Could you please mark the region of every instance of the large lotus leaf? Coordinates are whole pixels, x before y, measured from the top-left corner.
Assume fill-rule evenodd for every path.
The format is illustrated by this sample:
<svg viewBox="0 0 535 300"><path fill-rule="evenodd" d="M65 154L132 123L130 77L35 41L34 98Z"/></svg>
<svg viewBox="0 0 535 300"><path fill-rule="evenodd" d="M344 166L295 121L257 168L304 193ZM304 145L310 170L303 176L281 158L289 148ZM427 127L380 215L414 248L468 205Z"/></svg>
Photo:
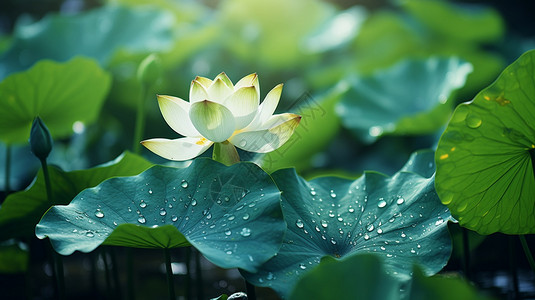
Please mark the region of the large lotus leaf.
<svg viewBox="0 0 535 300"><path fill-rule="evenodd" d="M299 125L290 139L281 147L276 150L266 154L261 158L260 163L265 170L272 172L283 168L294 167L299 171L309 168L313 155L324 149L335 136L340 128L340 121L334 110L336 104L347 91L348 87L344 84L340 84L323 94L314 97L308 94L303 96L297 105L295 112L302 117Z"/></svg>
<svg viewBox="0 0 535 300"><path fill-rule="evenodd" d="M121 246L165 248L193 245L209 260L223 268L241 268L255 273L258 266L276 254L280 246L286 227L280 207L280 193L270 176L253 163L240 163L227 167L210 159L199 158L193 161L189 167L180 169L160 166L156 166L137 176L110 179L91 189L87 189L81 193L67 206L54 206L44 215L35 232L39 238L49 237L55 250L66 256L75 251L89 252L102 244Z"/></svg>
<svg viewBox="0 0 535 300"><path fill-rule="evenodd" d="M0 80L11 73L26 69L38 61L44 59L51 59L57 61L65 61L77 55L82 55L94 58L102 64L107 64L117 50L122 49L131 52L140 52L145 53L162 51L170 48L173 42L173 32L174 18L172 14L152 7L130 7L114 5L106 5L99 8L83 13L75 15L63 15L51 14L32 24L19 24L15 29L11 47L0 57Z"/></svg>
<svg viewBox="0 0 535 300"><path fill-rule="evenodd" d="M0 82L0 99L2 106L0 113L0 139L7 144L28 142L32 121L36 116L40 116L47 126L54 138L63 138L73 133L73 124L78 121L86 123L95 121L109 89L111 78L108 73L101 69L96 62L90 59L78 57L64 63L58 63L50 61L41 61L29 70L11 75Z"/></svg>
<svg viewBox="0 0 535 300"><path fill-rule="evenodd" d="M372 74L377 70L388 67L408 57L418 57L425 58L431 56L455 56L467 61L473 65L474 72L468 76L467 82L463 90L476 91L493 79L502 69L504 65L503 59L498 55L485 50L477 41L470 41L456 38L464 33L456 31L448 35L434 31L419 20L418 16L414 16L409 13L379 11L371 15L363 25L354 43L355 54L354 67L362 74ZM445 18L435 18L435 22L440 22L440 28L458 28L452 25L451 21ZM464 27L460 30L467 31ZM347 65L347 60L342 63Z"/></svg>
<svg viewBox="0 0 535 300"><path fill-rule="evenodd" d="M296 300L321 299L357 299L361 300L394 299L399 299L399 282L395 279L386 273L380 259L376 255L368 254L358 254L339 260L334 259L330 257L325 257L318 266L309 272L303 275L294 288L289 299Z"/></svg>
<svg viewBox="0 0 535 300"><path fill-rule="evenodd" d="M333 177L318 178L307 182L290 169L279 170L271 175L282 192L282 203L283 213L288 227L283 244L278 254L270 260L256 273L243 273L247 280L255 285L273 288L283 297L287 297L297 280L310 269L319 263L321 258L326 255L340 258L357 253L377 253L385 258L385 269L391 274L403 279L408 279L413 263L422 265L426 274L436 273L447 263L451 250L451 243L446 224L451 217L447 208L441 204L434 190L434 177L426 178L416 173L427 163L414 162L426 158L428 167L432 161L429 155L414 155L403 170L391 177L375 172L367 172L361 177L354 181Z"/></svg>
<svg viewBox="0 0 535 300"><path fill-rule="evenodd" d="M438 0L410 0L402 2L403 7L426 27L438 34L455 39L464 40L472 43L477 42L490 42L495 41L502 37L505 30L504 24L498 12L490 7L470 5L456 5L446 1Z"/></svg>
<svg viewBox="0 0 535 300"><path fill-rule="evenodd" d="M443 299L460 299L467 300L488 299L477 292L475 288L460 278L448 277L437 275L430 277L425 276L419 268L415 265L412 279L408 285L402 285L400 290L400 282L385 273L383 266L383 262L375 256L370 254L357 254L341 260L329 259L323 259L318 266L303 276L296 285L290 298L294 300L309 299L387 299L391 300L402 299L414 300Z"/></svg>
<svg viewBox="0 0 535 300"><path fill-rule="evenodd" d="M451 276L445 276L437 275L430 277L425 276L419 268L415 266L408 299L413 300L426 300L430 299L439 300L460 299L467 300L489 300L493 298L488 297L481 293L478 293L474 286L469 283L464 279Z"/></svg>
<svg viewBox="0 0 535 300"><path fill-rule="evenodd" d="M436 181L437 192L444 204L448 205L452 213L459 221L460 225L484 234L499 232L510 234L520 234L535 233L535 204L534 200L535 188L533 164L535 147L535 127L532 121L535 117L535 51L529 51L504 70L495 82L477 94L472 102L458 105L448 125L439 142L436 157L437 170Z"/></svg>
<svg viewBox="0 0 535 300"><path fill-rule="evenodd" d="M368 77L351 79L351 89L337 105L336 110L342 119L343 125L351 130L364 141L371 142L383 134L416 134L431 133L445 124L449 116L452 101L448 101L451 97L452 92L464 85L466 77L472 69L471 65L457 58L444 59L440 58L432 58L425 60L406 60L386 70L380 71Z"/></svg>
<svg viewBox="0 0 535 300"><path fill-rule="evenodd" d="M53 203L49 203L46 194L45 181L41 170L35 180L29 188L24 191L17 192L8 196L0 209L0 241L14 237L28 237L33 235L35 226L39 221L42 216L52 205L59 204L68 204L78 193L87 188L96 186L101 182L111 177L118 176L130 176L138 174L149 168L152 164L138 156L127 152L111 162L91 169L68 172L65 172L53 166L49 166L49 174L51 179Z"/></svg>

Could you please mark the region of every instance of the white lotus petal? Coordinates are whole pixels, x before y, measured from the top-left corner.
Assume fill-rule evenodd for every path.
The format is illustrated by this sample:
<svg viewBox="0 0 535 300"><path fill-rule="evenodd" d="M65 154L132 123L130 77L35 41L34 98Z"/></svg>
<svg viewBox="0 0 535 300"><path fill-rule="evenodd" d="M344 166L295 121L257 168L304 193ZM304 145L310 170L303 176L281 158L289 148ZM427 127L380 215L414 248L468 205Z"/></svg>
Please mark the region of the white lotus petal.
<svg viewBox="0 0 535 300"><path fill-rule="evenodd" d="M204 138L196 138L184 137L186 138L172 139L167 139L159 138L146 140L141 142L147 149L160 156L170 160L182 161L192 159L205 152L213 143Z"/></svg>
<svg viewBox="0 0 535 300"><path fill-rule="evenodd" d="M275 150L284 144L290 138L301 119L301 116L289 113L275 116L277 120L274 119L272 127L263 130L253 131L247 131L238 133L229 138L229 141L241 149L252 152L265 153Z"/></svg>
<svg viewBox="0 0 535 300"><path fill-rule="evenodd" d="M235 129L235 120L230 110L224 106L218 103L206 100L204 100L191 104L189 115L192 123L202 136L214 142L222 142L226 140L231 136Z"/></svg>
<svg viewBox="0 0 535 300"><path fill-rule="evenodd" d="M211 85L213 81L212 80L205 77L199 76L197 76L194 80L201 84L206 90Z"/></svg>
<svg viewBox="0 0 535 300"><path fill-rule="evenodd" d="M189 118L190 103L180 98L170 96L162 95L158 95L157 98L161 113L168 125L176 132L184 136L195 137L200 135L193 125Z"/></svg>
<svg viewBox="0 0 535 300"><path fill-rule="evenodd" d="M234 88L233 84L232 82L224 72L220 72L222 73L218 74L214 80L221 79L227 86L233 90Z"/></svg>
<svg viewBox="0 0 535 300"><path fill-rule="evenodd" d="M196 102L206 100L209 98L208 93L206 89L200 81L194 80L193 80L190 86L189 101L192 104Z"/></svg>
<svg viewBox="0 0 535 300"><path fill-rule="evenodd" d="M236 130L241 129L245 127L252 121L256 114L258 109L259 103L259 99L257 91L254 86L246 86L248 87L243 87L237 90L231 95L227 98L223 104L226 107L231 111L235 119L236 123Z"/></svg>
<svg viewBox="0 0 535 300"><path fill-rule="evenodd" d="M260 128L266 123L273 114L274 113L279 102L280 98L282 92L283 84L279 84L272 89L266 96L264 100L260 105L257 113L254 119L247 128L252 130Z"/></svg>
<svg viewBox="0 0 535 300"><path fill-rule="evenodd" d="M256 73L254 73L246 76L239 80L234 87L234 90L238 90L240 88L248 86L255 86L258 92L260 92L259 82L258 77Z"/></svg>
<svg viewBox="0 0 535 300"><path fill-rule="evenodd" d="M213 82L211 86L207 89L208 95L208 100L213 101L211 102L223 103L223 102L226 98L232 94L233 90L234 89L230 87L220 78L216 78Z"/></svg>

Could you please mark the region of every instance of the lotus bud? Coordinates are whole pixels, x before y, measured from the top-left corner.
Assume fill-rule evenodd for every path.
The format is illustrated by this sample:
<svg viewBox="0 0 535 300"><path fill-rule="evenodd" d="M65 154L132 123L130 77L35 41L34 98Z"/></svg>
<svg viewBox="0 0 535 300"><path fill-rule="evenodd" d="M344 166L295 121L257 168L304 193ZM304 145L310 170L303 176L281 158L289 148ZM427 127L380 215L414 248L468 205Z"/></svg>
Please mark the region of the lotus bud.
<svg viewBox="0 0 535 300"><path fill-rule="evenodd" d="M40 117L36 117L33 122L31 129L29 141L32 153L41 160L45 160L48 156L52 150L53 142L50 133L48 129Z"/></svg>

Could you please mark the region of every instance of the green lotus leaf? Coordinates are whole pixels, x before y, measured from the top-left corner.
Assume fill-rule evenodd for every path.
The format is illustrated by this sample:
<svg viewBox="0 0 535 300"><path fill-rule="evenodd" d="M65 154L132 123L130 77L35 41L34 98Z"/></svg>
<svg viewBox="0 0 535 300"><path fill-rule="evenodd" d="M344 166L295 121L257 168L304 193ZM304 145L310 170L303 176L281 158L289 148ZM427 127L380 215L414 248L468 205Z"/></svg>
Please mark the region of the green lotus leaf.
<svg viewBox="0 0 535 300"><path fill-rule="evenodd" d="M503 36L505 29L504 23L499 13L490 7L471 5L458 5L445 1L435 0L431 1L425 0L411 0L402 2L404 8L427 28L443 36L466 41L471 43L480 42L490 42L498 40Z"/></svg>
<svg viewBox="0 0 535 300"><path fill-rule="evenodd" d="M210 159L199 158L193 161L189 167L180 169L160 166L155 166L138 176L109 179L96 187L83 191L67 206L53 206L44 216L36 228L36 235L41 239L49 237L55 250L66 256L76 251L89 252L102 244L120 246L166 248L185 246L190 244L199 250L208 260L223 268L240 268L254 273L258 266L276 254L281 244L286 227L282 215L280 204L280 193L270 176L253 163L240 163L227 167Z"/></svg>
<svg viewBox="0 0 535 300"><path fill-rule="evenodd" d="M0 241L15 237L29 237L34 235L35 226L39 221L44 213L53 205L58 204L67 205L78 193L87 188L96 186L101 182L111 177L118 176L130 176L138 174L149 168L152 164L137 155L126 152L112 162L89 169L69 172L65 172L53 166L49 166L49 173L52 185L52 189L53 203L49 203L46 194L45 181L41 170L32 184L27 190L10 194L0 208Z"/></svg>
<svg viewBox="0 0 535 300"><path fill-rule="evenodd" d="M38 63L29 70L11 75L0 82L0 100L3 108L0 112L0 139L7 144L28 142L31 125L36 116L40 116L47 126L54 138L61 138L71 135L73 131L73 123L78 122L89 123L95 121L109 89L111 81L109 74L100 68L96 62L90 59L78 57L64 63L58 63L50 61L42 61Z"/></svg>
<svg viewBox="0 0 535 300"><path fill-rule="evenodd" d="M293 110L302 117L299 125L290 139L281 147L263 156L260 160L260 164L266 171L271 172L284 168L294 167L299 171L309 168L313 155L324 149L335 136L340 128L340 121L334 110L336 104L348 89L347 85L340 84L328 91L315 97L305 93L300 99Z"/></svg>
<svg viewBox="0 0 535 300"><path fill-rule="evenodd" d="M354 299L365 300L388 299L399 299L399 282L395 279L386 273L379 257L372 254L358 254L339 260L333 258L328 256L323 259L319 265L309 272L303 275L294 288L289 299L294 300L321 299Z"/></svg>
<svg viewBox="0 0 535 300"><path fill-rule="evenodd" d="M428 278L418 267L414 267L413 278L411 283L409 300L425 300L429 299L444 300L454 299L473 300L488 300L493 299L478 292L472 285L462 278L457 278L459 277L436 275Z"/></svg>
<svg viewBox="0 0 535 300"><path fill-rule="evenodd" d="M0 243L0 274L4 274L25 273L28 269L30 255L28 250L26 246L22 243L18 243L14 240L10 240ZM5 297L10 297L8 296L4 294Z"/></svg>
<svg viewBox="0 0 535 300"><path fill-rule="evenodd" d="M117 50L126 50L130 52L150 53L169 49L173 43L173 32L174 18L172 14L152 7L132 7L113 5L105 5L96 9L76 15L69 15L49 14L39 21L31 24L20 24L15 28L13 40L10 48L0 56L0 80L11 73L27 69L35 63L43 59L49 59L57 61L66 61L77 55L92 57L103 65L108 63Z"/></svg>
<svg viewBox="0 0 535 300"><path fill-rule="evenodd" d="M436 178L436 188L442 202L448 206L460 225L483 234L498 232L509 234L522 234L535 233L535 204L534 200L535 188L533 164L535 144L535 127L531 121L535 115L535 51L531 50L525 53L516 61L505 69L495 82L476 95L472 102L459 105L453 115L439 142L436 154L437 173Z"/></svg>
<svg viewBox="0 0 535 300"><path fill-rule="evenodd" d="M270 260L256 273L242 272L246 279L254 285L270 287L279 293L283 298L288 297L294 285L300 277L319 263L321 258L326 255L341 258L358 253L376 253L385 258L385 268L387 272L402 279L408 279L413 263L422 265L426 274L435 274L448 262L451 250L451 243L446 224L451 217L447 208L441 204L434 190L434 177L427 178L415 173L421 167L433 162L429 155L414 155L407 164L406 171L401 171L391 177L375 172L367 172L361 177L354 181L333 177L318 178L307 182L290 169L276 171L272 176L282 193L282 206L284 217L288 227L282 247L276 256ZM417 162L424 158L427 162Z"/></svg>
<svg viewBox="0 0 535 300"><path fill-rule="evenodd" d="M374 141L383 134L394 134L401 135L430 133L438 129L447 122L453 101L449 101L452 97L452 92L464 85L466 77L473 69L470 64L456 58L445 59L436 57L425 60L405 60L388 69L379 71L368 77L359 78L355 77L349 80L351 86L350 90L337 105L336 110L342 120L342 124L362 140L369 143Z"/></svg>
<svg viewBox="0 0 535 300"><path fill-rule="evenodd" d="M425 276L418 266L414 266L412 280L407 284L403 284L394 278L386 274L384 267L384 261L375 255L369 254L358 254L339 260L326 256L317 267L302 276L292 293L290 299L294 300L309 299L388 299L393 300L400 299L417 300L440 299L461 299L472 300L488 298L478 293L475 288L460 278L448 277L437 275L430 277Z"/></svg>

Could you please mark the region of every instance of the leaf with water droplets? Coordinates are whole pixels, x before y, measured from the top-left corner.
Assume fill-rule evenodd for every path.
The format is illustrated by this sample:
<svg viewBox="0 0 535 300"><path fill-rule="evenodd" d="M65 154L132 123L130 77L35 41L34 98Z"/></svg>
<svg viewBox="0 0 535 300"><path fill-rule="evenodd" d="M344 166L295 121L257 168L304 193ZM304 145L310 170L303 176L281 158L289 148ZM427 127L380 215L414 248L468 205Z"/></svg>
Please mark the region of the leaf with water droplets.
<svg viewBox="0 0 535 300"><path fill-rule="evenodd" d="M54 204L68 204L78 193L87 188L96 186L101 182L111 177L118 176L130 176L138 174L152 166L150 162L132 153L126 152L114 160L108 163L91 169L68 172L65 172L53 166L49 166L50 177L53 183L52 188L53 200ZM35 226L39 221L42 216L51 206L47 199L44 178L40 171L36 179L29 188L24 191L14 193L8 196L2 206L0 213L0 241L15 237L30 237L34 235ZM95 207L87 212L97 217L106 213L99 207Z"/></svg>
<svg viewBox="0 0 535 300"><path fill-rule="evenodd" d="M426 60L405 60L392 67L365 78L353 78L349 79L351 87L336 108L338 113L341 117L343 125L364 141L371 143L384 134L415 134L430 133L440 128L448 121L453 101L449 101L453 92L464 85L466 77L472 70L471 65L457 58L442 59L434 57Z"/></svg>
<svg viewBox="0 0 535 300"><path fill-rule="evenodd" d="M448 206L461 225L483 234L498 232L510 234L526 234L535 233L534 203L535 187L534 167L535 163L535 127L533 122L535 115L535 49L524 54L516 61L504 70L494 83L477 94L472 102L458 106L439 142L436 154L437 173L436 178L436 188L442 202Z"/></svg>
<svg viewBox="0 0 535 300"><path fill-rule="evenodd" d="M391 177L375 172L367 172L357 180L353 181L335 177L325 177L307 181L297 175L294 170L286 169L275 172L272 176L282 192L282 204L283 212L288 228L283 244L278 254L270 260L256 273L242 272L247 280L255 285L271 287L283 297L287 297L295 282L306 272L319 263L320 259L326 255L339 258L358 253L377 253L385 258L385 268L391 274L402 279L408 279L413 263L422 265L426 274L435 274L448 262L451 250L451 242L446 224L451 217L447 208L441 204L434 190L434 177L424 177L414 172L400 171ZM403 169L417 171L409 165L424 165L432 162L433 156L424 152L413 156ZM269 273L274 274L275 280L265 280ZM313 188L315 195L309 193ZM330 197L333 192L337 197ZM331 212L335 217L330 218Z"/></svg>
<svg viewBox="0 0 535 300"><path fill-rule="evenodd" d="M208 260L223 268L239 268L252 272L256 271L258 266L276 254L281 244L286 228L280 205L280 193L271 177L254 163L239 163L228 167L210 159L201 158L193 161L189 167L183 169L155 166L137 176L110 179L91 189L83 190L68 206L54 206L44 216L36 228L36 235L42 239L48 236L57 252L67 255L75 251L90 252L101 244L148 248L171 248L191 245L198 249Z"/></svg>

